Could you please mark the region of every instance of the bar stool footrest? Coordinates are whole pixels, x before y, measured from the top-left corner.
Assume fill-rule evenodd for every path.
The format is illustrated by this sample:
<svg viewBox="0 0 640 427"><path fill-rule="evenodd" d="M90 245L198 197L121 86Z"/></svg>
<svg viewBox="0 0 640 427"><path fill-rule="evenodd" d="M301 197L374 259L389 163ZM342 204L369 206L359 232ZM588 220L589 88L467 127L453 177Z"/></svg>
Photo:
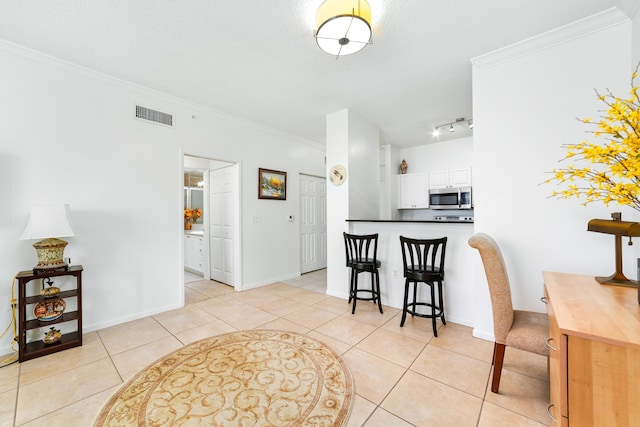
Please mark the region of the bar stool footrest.
<svg viewBox="0 0 640 427"><path fill-rule="evenodd" d="M419 302L414 303L409 303L406 308L406 313L413 315L411 316L416 316L424 318L434 318L432 317L438 318L443 317L444 313L442 309L438 305L434 306L431 303ZM420 313L416 312L416 306L420 306L433 307L435 308L435 314L429 313ZM414 308L408 308L412 306Z"/></svg>

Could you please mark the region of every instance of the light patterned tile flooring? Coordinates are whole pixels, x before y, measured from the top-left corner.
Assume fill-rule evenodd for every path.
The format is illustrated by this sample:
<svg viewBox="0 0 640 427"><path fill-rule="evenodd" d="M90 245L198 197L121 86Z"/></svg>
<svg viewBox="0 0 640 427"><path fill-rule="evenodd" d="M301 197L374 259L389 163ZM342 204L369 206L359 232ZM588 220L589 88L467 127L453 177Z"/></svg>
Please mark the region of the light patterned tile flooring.
<svg viewBox="0 0 640 427"><path fill-rule="evenodd" d="M326 270L319 270L295 279L243 292L236 292L228 286L185 273L187 305L183 308L85 334L83 346L0 369L0 426L90 426L101 408L120 385L149 363L171 351L201 338L246 328L266 328L290 330L307 334L326 343L343 356L353 374L357 394L348 426L492 426L549 426L545 408L549 398L547 360L543 357L507 348L499 395L488 390L491 372L492 343L472 337L471 328L450 323L439 325L439 337L433 337L430 320L409 317L403 328L399 328L400 310L386 307L382 315L371 302L359 302L354 316L347 301L326 295Z"/></svg>

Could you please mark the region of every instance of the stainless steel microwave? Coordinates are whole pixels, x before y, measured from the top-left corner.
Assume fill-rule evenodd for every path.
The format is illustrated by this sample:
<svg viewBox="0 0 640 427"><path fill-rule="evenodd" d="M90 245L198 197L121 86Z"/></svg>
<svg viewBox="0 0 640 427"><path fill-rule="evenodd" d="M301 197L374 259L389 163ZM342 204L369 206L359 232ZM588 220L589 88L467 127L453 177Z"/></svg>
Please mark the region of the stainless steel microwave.
<svg viewBox="0 0 640 427"><path fill-rule="evenodd" d="M473 209L472 200L472 187L452 187L450 188L445 188L429 189L429 207L432 209Z"/></svg>

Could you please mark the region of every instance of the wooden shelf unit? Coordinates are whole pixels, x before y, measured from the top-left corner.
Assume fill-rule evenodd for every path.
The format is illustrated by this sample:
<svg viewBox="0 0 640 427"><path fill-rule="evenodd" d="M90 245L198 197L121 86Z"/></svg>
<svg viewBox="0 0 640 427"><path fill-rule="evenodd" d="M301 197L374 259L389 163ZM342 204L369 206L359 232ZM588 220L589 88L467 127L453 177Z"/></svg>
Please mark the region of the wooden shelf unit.
<svg viewBox="0 0 640 427"><path fill-rule="evenodd" d="M32 270L20 272L17 276L19 288L18 308L19 314L18 325L19 331L18 335L19 357L19 362L21 362L42 356L82 345L82 274L83 268L80 264L63 270L34 273ZM76 281L76 289L61 291L54 296L63 299L76 298L78 308L74 311L65 311L61 317L51 321L47 321L35 319L27 319L27 307L35 304L46 299L43 295L27 295L27 284L32 281L37 280L43 281L52 277L73 276ZM58 342L51 344L45 344L41 339L27 342L27 331L39 328L46 328L65 322L76 322L76 331L63 334Z"/></svg>

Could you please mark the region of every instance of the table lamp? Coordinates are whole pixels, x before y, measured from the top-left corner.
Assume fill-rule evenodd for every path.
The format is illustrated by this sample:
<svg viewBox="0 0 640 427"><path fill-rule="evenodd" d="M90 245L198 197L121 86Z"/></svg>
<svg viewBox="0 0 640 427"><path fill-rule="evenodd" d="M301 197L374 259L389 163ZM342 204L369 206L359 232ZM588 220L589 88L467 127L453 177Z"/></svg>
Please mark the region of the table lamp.
<svg viewBox="0 0 640 427"><path fill-rule="evenodd" d="M632 245L631 237L640 237L640 223L636 222L621 221L621 212L615 212L611 214L612 220L594 219L589 221L587 230L597 232L615 235L615 248L616 270L613 275L606 277L595 277L599 282L604 284L617 285L632 287L638 287L639 282L634 280L627 279L622 271L622 248L621 241L623 236L629 237L629 245ZM639 304L640 302L640 287L639 289Z"/></svg>
<svg viewBox="0 0 640 427"><path fill-rule="evenodd" d="M29 221L26 228L20 237L19 240L38 239L43 239L33 244L37 253L38 263L33 269L34 273L69 268L63 257L63 253L67 243L66 241L59 239L59 237L69 237L75 235L71 226L71 222L70 209L68 204L59 204L57 205L39 205L32 207Z"/></svg>

